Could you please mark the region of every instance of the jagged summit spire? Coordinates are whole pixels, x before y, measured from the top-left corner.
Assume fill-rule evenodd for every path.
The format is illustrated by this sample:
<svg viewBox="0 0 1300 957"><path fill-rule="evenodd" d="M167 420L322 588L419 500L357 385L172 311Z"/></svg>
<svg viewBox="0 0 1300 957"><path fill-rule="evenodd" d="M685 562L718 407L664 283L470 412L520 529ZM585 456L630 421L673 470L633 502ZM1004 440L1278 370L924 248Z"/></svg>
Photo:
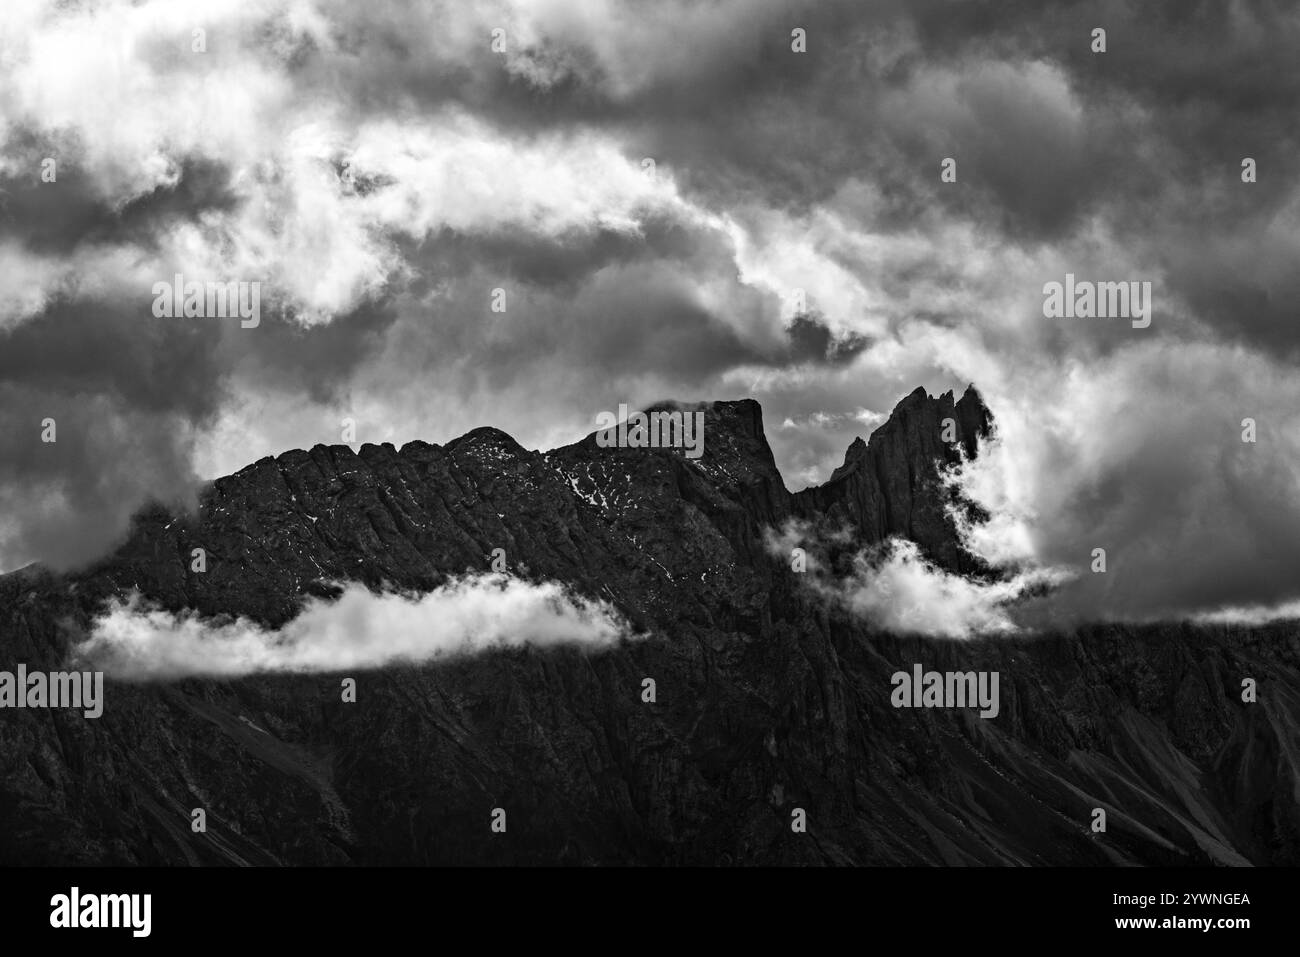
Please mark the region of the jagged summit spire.
<svg viewBox="0 0 1300 957"><path fill-rule="evenodd" d="M900 399L888 418L865 439L856 437L846 451L844 462L825 484L795 493L796 509L809 516L828 515L854 526L864 542L877 542L896 535L915 541L929 559L950 570L968 572L977 565L964 551L946 509L947 495L938 476L944 467L977 455L991 428L992 417L972 384L957 401L951 391L933 397L921 386Z"/></svg>

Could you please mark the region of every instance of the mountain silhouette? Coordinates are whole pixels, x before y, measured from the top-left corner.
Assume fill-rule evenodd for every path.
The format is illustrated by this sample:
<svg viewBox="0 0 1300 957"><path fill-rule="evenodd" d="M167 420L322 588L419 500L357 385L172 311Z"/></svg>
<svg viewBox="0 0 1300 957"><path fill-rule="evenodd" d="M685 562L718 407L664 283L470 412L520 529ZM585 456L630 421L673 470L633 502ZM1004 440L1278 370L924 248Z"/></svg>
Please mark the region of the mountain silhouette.
<svg viewBox="0 0 1300 957"><path fill-rule="evenodd" d="M459 574L487 571L498 553L511 574L610 603L643 637L608 650L526 647L364 672L107 684L103 717L62 710L0 709L0 864L1292 864L1300 862L1300 677L1296 641L1280 628L1094 625L1055 635L944 640L887 632L818 594L769 540L792 523L830 542L829 564L896 536L910 540L933 566L967 577L993 574L962 547L950 514L962 504L941 478L945 469L981 452L995 421L974 387L959 397L911 392L867 441L856 439L827 483L791 494L776 467L757 401L704 402L705 453L694 461L675 448L601 448L594 434L551 452L528 451L499 429L478 428L446 444L319 446L262 459L209 485L195 514L143 509L122 546L89 568L63 575L33 566L0 578L0 669L62 669L109 599L137 592L158 608L224 620L240 615L274 629L295 618L307 597L330 598L348 581L379 591L429 592ZM892 674L924 670L1000 673L1000 713L986 720L970 709L908 709L891 705ZM357 702L340 701L340 677L356 678ZM508 811L507 833L490 831L493 808ZM1258 701L1241 701L1244 678L1257 679ZM191 831L192 809L205 809L207 832ZM191 571L193 549L205 549L206 571ZM655 701L642 700L644 679L655 680ZM1096 808L1106 811L1106 830L1093 831ZM806 832L791 829L796 810L805 812Z"/></svg>

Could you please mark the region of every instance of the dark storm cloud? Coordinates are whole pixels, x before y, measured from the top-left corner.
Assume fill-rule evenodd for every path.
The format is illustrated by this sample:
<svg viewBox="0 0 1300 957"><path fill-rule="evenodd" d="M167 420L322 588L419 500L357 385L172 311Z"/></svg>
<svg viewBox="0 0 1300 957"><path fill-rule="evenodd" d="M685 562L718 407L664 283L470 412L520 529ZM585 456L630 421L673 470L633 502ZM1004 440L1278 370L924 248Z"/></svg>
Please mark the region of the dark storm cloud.
<svg viewBox="0 0 1300 957"><path fill-rule="evenodd" d="M558 291L575 289L600 269L651 260L675 264L686 271L703 258L720 264L730 252L719 246L717 237L709 231L685 225L667 216L648 215L637 234L606 228L544 238L520 233L499 233L471 236L446 228L418 243L404 243L404 258L421 263L420 275L425 281L460 276L475 268L504 278Z"/></svg>
<svg viewBox="0 0 1300 957"><path fill-rule="evenodd" d="M40 316L0 335L0 380L12 388L68 395L104 396L119 405L149 413L172 413L197 421L212 413L222 398L214 385L220 370L213 353L221 333L216 320L157 319L151 313L152 296L148 288L141 288L136 301L111 304L81 300L57 301Z"/></svg>
<svg viewBox="0 0 1300 957"><path fill-rule="evenodd" d="M142 290L138 305L60 300L40 316L0 336L0 520L7 554L23 560L38 559L57 567L78 564L99 555L122 535L134 510L149 498L182 505L191 503L199 480L190 464L195 432L215 415L222 398L213 350L218 331L200 321L158 320L151 315L147 290ZM53 420L53 442L43 441L47 420Z"/></svg>
<svg viewBox="0 0 1300 957"><path fill-rule="evenodd" d="M457 376L463 391L499 387L528 375L543 362L558 361L571 368L573 376L605 389L645 375L688 393L738 367L842 366L867 346L860 336L837 337L813 316L799 316L784 334L763 342L742 334L736 327L765 324L779 305L774 298L737 283L727 291L724 315L699 300L690 271L674 261L649 260L601 265L567 287L548 282L535 285L497 271L480 268L457 276L439 296L420 307L408 307L397 325L386 332L387 359L410 369ZM489 306L493 288L505 290L507 311L493 314Z"/></svg>
<svg viewBox="0 0 1300 957"><path fill-rule="evenodd" d="M358 369L375 360L390 329L398 322L399 312L388 297L369 301L321 326L305 328L274 312L264 313L262 323L253 331L227 325L214 348L213 360L224 373L238 373L245 381L301 395L316 403L329 404L346 393L351 376Z"/></svg>
<svg viewBox="0 0 1300 957"><path fill-rule="evenodd" d="M97 192L95 185L73 161L56 158L56 181L47 184L40 179L41 151L29 151L23 163L34 172L28 175L0 178L0 241L13 238L35 253L46 255L70 254L81 246L125 244L151 248L159 230L182 222L196 224L204 212L233 210L239 200L229 188L229 171L224 165L203 159L189 159L179 167L175 185L158 189L116 208Z"/></svg>
<svg viewBox="0 0 1300 957"><path fill-rule="evenodd" d="M1185 4L972 4L871 4L831 4L783 9L761 21L762 34L738 25L737 38L702 76L664 78L618 100L593 81L540 90L518 83L476 105L521 124L594 124L618 130L632 153L654 157L703 202L721 207L754 201L792 209L827 200L850 177L880 183L887 204L875 224L905 230L918 216L935 210L998 227L1016 242L1041 243L1064 239L1096 215L1169 275L1169 292L1226 335L1290 347L1296 326L1284 319L1295 288L1273 257L1233 256L1295 194L1297 131L1290 119L1300 81L1290 66L1298 38L1295 12L1277 4L1247 8ZM809 31L809 53L790 54L786 26L798 23ZM939 161L948 155L958 160L960 189L939 183ZM1260 163L1261 181L1246 188L1240 181L1240 160L1249 154ZM1108 29L1107 53L1091 53L1089 32L1097 25ZM1218 257L1202 252L1206 229L1226 248Z"/></svg>
<svg viewBox="0 0 1300 957"><path fill-rule="evenodd" d="M797 362L807 361L837 365L846 363L867 348L870 342L864 337L854 334L837 337L824 323L814 316L804 313L795 316L788 327L790 346L788 361Z"/></svg>
<svg viewBox="0 0 1300 957"><path fill-rule="evenodd" d="M903 228L921 212L936 209L999 226L1007 235L1029 243L1062 238L1098 212L1136 243L1149 244L1153 219L1164 223L1177 241L1179 225L1248 231L1294 192L1296 134L1288 119L1300 82L1289 68L1298 35L1294 13L1279 4L1245 8L1167 2L1154 4L974 3L770 4L704 45L686 29L659 39L682 47L693 70L652 76L632 91L621 91L574 38L558 34L528 48L538 59L567 65L559 80L542 88L504 70L487 54L450 65L426 56L427 43L393 7L356 20L348 79L359 108L458 103L514 128L559 129L588 125L617 131L631 154L653 157L703 200L722 208L753 199L787 209L826 200L851 176L879 183L888 203L886 224ZM1162 254L1176 283L1185 272L1204 275L1184 240ZM1238 189L1241 156L1255 155L1268 175L1248 190ZM1262 299L1279 300L1289 291L1265 275L1241 277ZM958 159L961 189L944 189L938 178L938 162L947 155ZM791 26L808 30L808 53L796 56L789 48ZM1069 103L1058 102L1036 63L1057 73ZM1095 25L1108 29L1107 53L1091 53L1090 32ZM302 69L338 69L338 63L308 59ZM1212 308L1213 302L1189 287L1189 299ZM1205 201L1230 191L1227 204Z"/></svg>
<svg viewBox="0 0 1300 957"><path fill-rule="evenodd" d="M129 407L113 396L18 390L3 385L0 394L0 488L0 529L13 567L31 558L59 568L81 565L99 555L119 541L136 509L152 499L182 508L192 505L198 482L191 465L193 420L178 412L157 413ZM54 421L56 442L46 444L41 438L47 418Z"/></svg>
<svg viewBox="0 0 1300 957"><path fill-rule="evenodd" d="M1161 408L1167 425L1162 435L1145 435L1139 445L1119 440L1126 453L1118 467L1103 471L1079 489L1079 499L1045 521L1052 531L1044 557L1051 563L1077 571L1078 577L1050 599L1027 609L1027 622L1061 624L1092 617L1145 619L1170 618L1226 607L1271 607L1296 599L1295 567L1300 560L1300 513L1296 510L1295 433L1287 421L1297 394L1289 389L1286 400L1265 411L1259 393L1247 395L1239 383L1207 375L1200 379L1150 383L1170 395ZM1259 444L1242 443L1240 419L1247 413L1258 417ZM1095 548L1106 550L1106 570L1096 574L1092 567ZM1178 416L1176 405L1196 406L1196 417Z"/></svg>
<svg viewBox="0 0 1300 957"><path fill-rule="evenodd" d="M642 243L618 236L595 237L574 245L446 236L421 250L429 265L421 274L443 278L446 290L426 307L408 312L390 340L403 343L389 354L415 368L458 367L471 380L491 385L514 380L544 357L561 360L579 374L592 369L601 383L647 375L688 392L714 387L723 373L742 367L843 367L869 346L864 336L834 333L816 314L800 314L777 335L767 335L780 306L776 296L731 280L713 304L700 300L697 284L727 272L729 251L713 235L651 228ZM488 306L493 288L506 291L507 312L493 315ZM466 355L475 357L468 367L460 361ZM666 255L653 257L655 246Z"/></svg>

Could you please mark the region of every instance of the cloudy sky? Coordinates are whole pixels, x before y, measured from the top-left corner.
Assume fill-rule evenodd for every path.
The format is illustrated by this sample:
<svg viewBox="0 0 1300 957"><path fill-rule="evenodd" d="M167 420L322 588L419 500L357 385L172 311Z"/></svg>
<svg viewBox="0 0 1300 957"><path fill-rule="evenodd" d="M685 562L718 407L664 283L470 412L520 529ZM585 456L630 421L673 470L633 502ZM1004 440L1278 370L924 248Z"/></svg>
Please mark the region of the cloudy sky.
<svg viewBox="0 0 1300 957"><path fill-rule="evenodd" d="M1093 547L1107 548L1108 574L1082 574L1053 605L1059 613L1123 617L1253 614L1300 599L1300 430L1298 146L1300 14L1292 3L1125 2L660 0L508 0L406 3L345 0L7 2L0 26L0 568L81 562L107 547L145 497L185 499L199 482L284 450L340 441L343 419L355 420L357 442L445 441L483 423L502 427L529 448L553 448L593 430L598 411L662 399L757 398L789 488L820 481L905 393L978 385L999 422L999 445L961 480L996 516L972 543L996 561L1087 571ZM1121 319L1045 319L1042 287L1070 273L1081 279L1152 282L1154 308L1148 329ZM187 279L261 282L261 322L155 317L153 285L180 273ZM40 442L44 419L57 422L57 443ZM1242 419L1256 420L1257 442L1242 442ZM941 180L944 158L955 159L956 182ZM1245 157L1255 160L1256 182L1242 182ZM492 312L493 289L505 290L505 312Z"/></svg>

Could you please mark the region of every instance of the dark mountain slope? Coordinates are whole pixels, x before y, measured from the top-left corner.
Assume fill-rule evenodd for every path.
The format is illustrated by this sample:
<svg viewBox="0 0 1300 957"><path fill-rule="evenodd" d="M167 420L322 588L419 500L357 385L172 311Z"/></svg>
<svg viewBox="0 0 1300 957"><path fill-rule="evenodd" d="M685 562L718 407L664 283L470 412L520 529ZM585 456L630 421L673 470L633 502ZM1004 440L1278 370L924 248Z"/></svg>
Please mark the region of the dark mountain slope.
<svg viewBox="0 0 1300 957"><path fill-rule="evenodd" d="M318 447L262 460L212 485L197 516L143 512L126 544L96 567L67 578L29 569L0 578L0 668L59 668L106 598L136 589L166 609L246 615L273 626L293 618L304 595L331 595L333 580L424 591L465 570L486 571L499 547L513 573L608 600L650 637L598 654L571 648L504 650L465 660L358 673L358 703L340 702L340 675L271 676L139 686L110 681L102 719L56 710L0 710L0 863L174 863L1296 863L1299 859L1300 645L1292 629L1092 628L1053 638L948 642L885 634L813 597L786 559L765 553L762 532L797 517L824 528L849 526L859 547L904 534L949 570L976 570L948 522L939 471L958 457L940 438L943 419L954 418L966 454L977 454L991 419L977 393L931 398L918 389L822 487L788 494L764 437L760 407L751 401L705 405L705 455L693 462L676 450L600 448L592 437L546 454L526 451L501 431L480 428L446 445ZM999 670L1002 713L984 721L972 711L893 709L889 675L919 662L931 670ZM1092 807L1108 809L1107 833L1089 832ZM1259 681L1259 702L1240 702L1241 678ZM207 834L190 832L190 809L207 810ZM507 809L507 834L489 831L492 808ZM190 550L207 549L208 571L190 573ZM807 811L808 833L791 833L791 809ZM657 680L657 702L641 702L642 678Z"/></svg>

